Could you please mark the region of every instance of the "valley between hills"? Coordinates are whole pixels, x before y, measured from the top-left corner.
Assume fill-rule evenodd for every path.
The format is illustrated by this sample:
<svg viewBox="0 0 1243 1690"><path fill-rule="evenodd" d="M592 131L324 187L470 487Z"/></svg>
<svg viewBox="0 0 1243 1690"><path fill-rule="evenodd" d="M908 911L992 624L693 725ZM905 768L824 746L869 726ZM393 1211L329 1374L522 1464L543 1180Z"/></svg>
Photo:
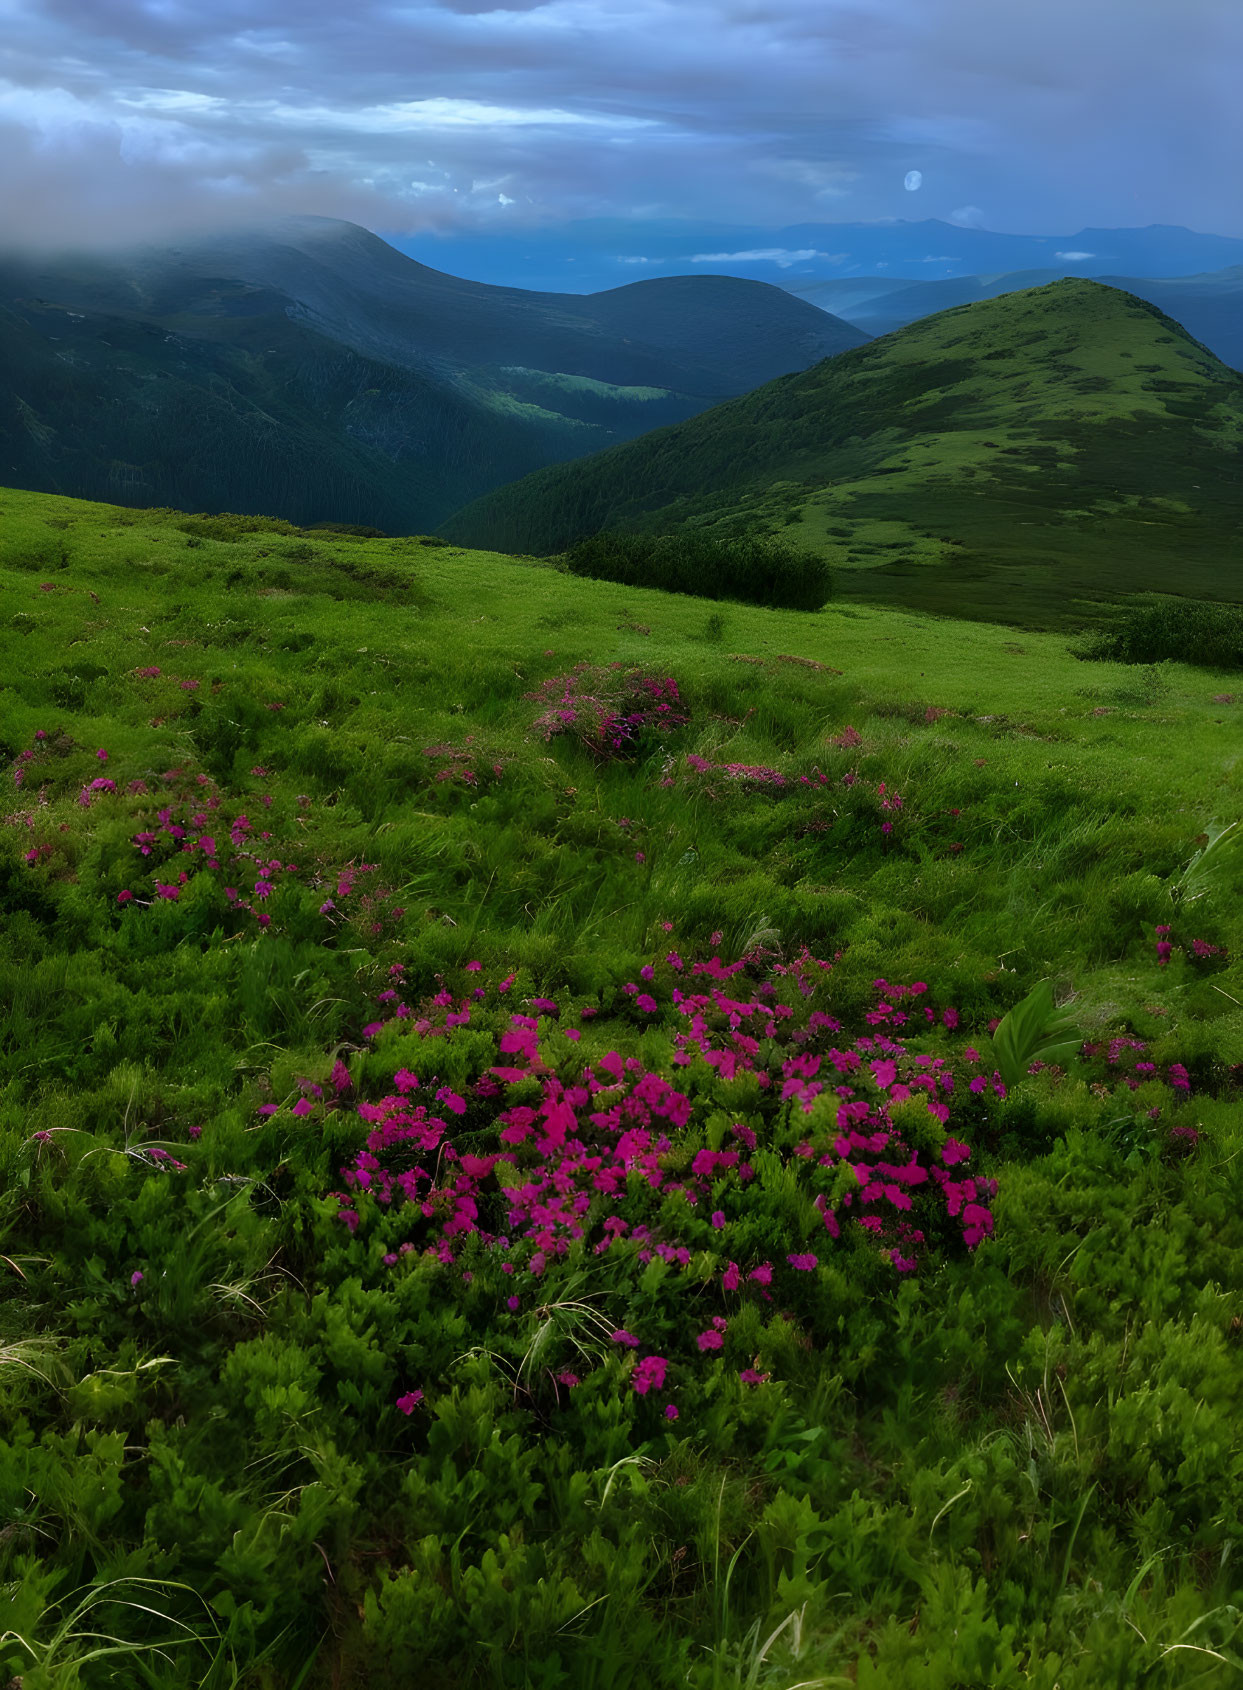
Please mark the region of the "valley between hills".
<svg viewBox="0 0 1243 1690"><path fill-rule="evenodd" d="M553 1690L788 1690L796 1684L879 1690L1230 1690L1243 1668L1238 1419L1243 1397L1243 562L1239 467L1243 377L1157 304L1097 280L1059 279L964 301L876 334L764 284L703 275L572 297L484 286L420 267L354 226L294 219L275 230L106 261L5 261L0 323L0 1201L0 1677L30 1690Z"/></svg>

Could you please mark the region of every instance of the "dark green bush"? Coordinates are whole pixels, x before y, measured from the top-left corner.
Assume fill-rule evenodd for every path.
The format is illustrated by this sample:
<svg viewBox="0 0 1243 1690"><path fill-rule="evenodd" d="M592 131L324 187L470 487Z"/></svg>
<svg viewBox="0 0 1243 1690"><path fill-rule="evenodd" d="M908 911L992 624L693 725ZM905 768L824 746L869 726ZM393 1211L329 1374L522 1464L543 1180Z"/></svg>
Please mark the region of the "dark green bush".
<svg viewBox="0 0 1243 1690"><path fill-rule="evenodd" d="M1136 664L1154 664L1168 659L1212 668L1243 667L1243 606L1210 601L1165 597L1134 606L1113 626L1090 636L1080 654L1086 658Z"/></svg>
<svg viewBox="0 0 1243 1690"><path fill-rule="evenodd" d="M577 542L565 555L572 574L716 599L727 598L779 608L819 610L832 595L831 571L827 560L772 539L740 538L721 541L687 529L665 536L606 531Z"/></svg>

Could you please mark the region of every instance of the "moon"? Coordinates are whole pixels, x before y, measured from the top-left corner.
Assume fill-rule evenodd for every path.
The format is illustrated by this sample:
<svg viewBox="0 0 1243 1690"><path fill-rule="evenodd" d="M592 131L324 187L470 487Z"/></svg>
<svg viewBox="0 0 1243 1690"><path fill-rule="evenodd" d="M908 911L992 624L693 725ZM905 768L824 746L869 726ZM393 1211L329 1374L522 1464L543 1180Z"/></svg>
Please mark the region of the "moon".
<svg viewBox="0 0 1243 1690"><path fill-rule="evenodd" d="M904 188L909 192L916 192L921 188L923 179L922 172L918 170L910 170L904 178Z"/></svg>

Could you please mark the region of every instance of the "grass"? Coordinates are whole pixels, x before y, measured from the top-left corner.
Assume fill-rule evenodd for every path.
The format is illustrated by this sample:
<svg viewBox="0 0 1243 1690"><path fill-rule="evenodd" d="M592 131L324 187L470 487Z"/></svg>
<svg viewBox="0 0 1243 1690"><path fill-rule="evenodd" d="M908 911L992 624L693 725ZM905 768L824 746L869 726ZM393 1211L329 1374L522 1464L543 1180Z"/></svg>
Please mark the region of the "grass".
<svg viewBox="0 0 1243 1690"><path fill-rule="evenodd" d="M1145 668L1078 661L1062 635L837 602L814 616L578 581L539 563L398 539L300 534L0 492L0 1665L32 1685L434 1686L800 1684L1210 1688L1233 1684L1242 1660L1236 1562L1239 1480L1240 1076L1243 1063L1238 856L1223 845L1183 872L1241 809L1237 710L1228 675L1173 664ZM695 1101L695 1139L718 1149L735 1121L768 1122L776 1145L793 1118L750 1083L673 1067L670 979L660 958L751 954L730 990L746 995L768 981L799 1016L794 964L803 946L836 961L824 993L852 1038L876 1001L875 980L927 983L943 1022L914 1037L957 1066L1045 978L1096 1049L1067 1071L1034 1073L1004 1097L954 1090L973 1169L997 1180L994 1235L972 1252L945 1236L899 1275L867 1245L846 1240L811 1274L781 1266L817 1220L797 1176L764 1140L746 1203L715 1186L741 1265L778 1260L773 1303L715 1289L725 1265L703 1214L676 1219L699 1242L685 1270L589 1248L505 1281L492 1254L384 1265L406 1211L369 1208L352 1235L337 1217L341 1173L363 1143L351 1107L330 1106L340 1062L351 1098L380 1096L403 1064L465 1097L462 1150L496 1148L474 1088L512 1009L539 1021L541 1045L568 1084L582 1059L558 1029L585 1003L582 1050L593 1061L612 1048L684 1083ZM685 725L633 761L606 761L566 732L546 741L529 694L580 664L675 677ZM164 844L150 860L132 843L167 803L207 819L224 862L237 861L261 830L278 869L269 928L196 870L175 901L152 890L197 861ZM376 1010L395 977L418 1018L480 989L479 1019L450 1036L428 1038ZM606 1328L632 1328L672 1360L659 1400L635 1389ZM681 1357L727 1313L727 1346ZM244 847L225 857L227 828L245 813ZM897 1110L912 1135L929 1132L924 1110Z"/></svg>

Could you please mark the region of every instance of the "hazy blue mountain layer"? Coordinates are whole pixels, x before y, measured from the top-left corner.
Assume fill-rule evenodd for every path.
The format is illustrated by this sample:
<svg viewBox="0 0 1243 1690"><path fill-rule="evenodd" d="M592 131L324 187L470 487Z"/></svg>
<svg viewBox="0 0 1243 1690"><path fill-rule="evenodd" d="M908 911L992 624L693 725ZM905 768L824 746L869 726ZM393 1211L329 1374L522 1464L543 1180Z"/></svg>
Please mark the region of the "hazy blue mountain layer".
<svg viewBox="0 0 1243 1690"><path fill-rule="evenodd" d="M1243 239L1160 225L1114 229L1086 228L1072 234L1026 235L969 227L936 219L862 223L806 223L777 228L672 219L589 219L533 230L452 231L391 239L394 245L427 263L484 281L586 293L640 276L723 273L789 284L821 278L897 276L930 279L1042 269L1094 277L1110 275L1177 277L1243 264Z"/></svg>

